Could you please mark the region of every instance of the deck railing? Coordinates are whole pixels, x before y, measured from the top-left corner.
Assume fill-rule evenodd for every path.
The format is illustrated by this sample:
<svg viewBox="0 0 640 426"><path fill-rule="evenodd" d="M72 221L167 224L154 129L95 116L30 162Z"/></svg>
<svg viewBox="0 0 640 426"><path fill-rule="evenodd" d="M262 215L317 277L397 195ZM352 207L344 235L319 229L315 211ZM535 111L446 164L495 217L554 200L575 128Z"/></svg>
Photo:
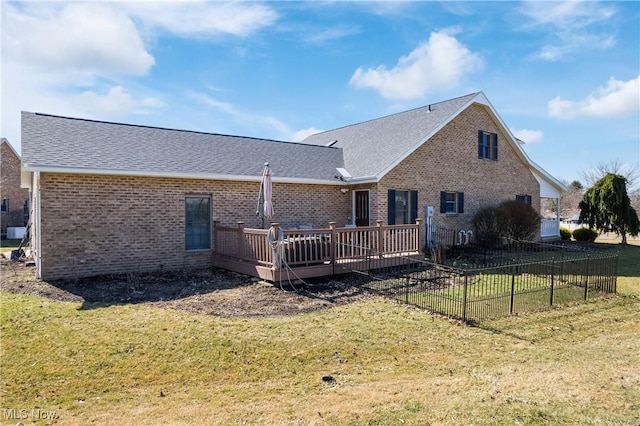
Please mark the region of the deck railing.
<svg viewBox="0 0 640 426"><path fill-rule="evenodd" d="M415 253L420 251L420 219L416 224L406 225L382 225L382 221L378 221L376 226L348 228L337 228L333 222L329 224L329 228L280 230L279 224L273 224L270 229L261 229L245 228L243 222L238 222L236 227L221 226L219 222L214 222L215 254L234 258L240 261L253 263L269 267L274 266L274 251L278 249L287 265L292 266L332 263L345 259L360 258L374 252L382 255ZM276 240L280 244L274 244Z"/></svg>
<svg viewBox="0 0 640 426"><path fill-rule="evenodd" d="M560 236L559 227L560 224L558 220L554 220L542 219L541 222L541 238L550 237L555 237Z"/></svg>

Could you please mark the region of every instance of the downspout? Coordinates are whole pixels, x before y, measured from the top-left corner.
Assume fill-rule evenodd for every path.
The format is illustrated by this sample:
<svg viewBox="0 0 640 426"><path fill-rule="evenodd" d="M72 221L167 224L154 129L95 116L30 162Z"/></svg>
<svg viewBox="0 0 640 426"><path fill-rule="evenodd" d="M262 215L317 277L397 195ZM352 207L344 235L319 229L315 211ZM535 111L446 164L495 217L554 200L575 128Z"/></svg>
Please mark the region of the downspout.
<svg viewBox="0 0 640 426"><path fill-rule="evenodd" d="M33 177L33 186L32 190L33 202L33 213L32 228L33 244L32 251L35 251L34 259L35 261L35 277L41 280L42 276L41 240L41 205L40 182L40 172L35 170Z"/></svg>

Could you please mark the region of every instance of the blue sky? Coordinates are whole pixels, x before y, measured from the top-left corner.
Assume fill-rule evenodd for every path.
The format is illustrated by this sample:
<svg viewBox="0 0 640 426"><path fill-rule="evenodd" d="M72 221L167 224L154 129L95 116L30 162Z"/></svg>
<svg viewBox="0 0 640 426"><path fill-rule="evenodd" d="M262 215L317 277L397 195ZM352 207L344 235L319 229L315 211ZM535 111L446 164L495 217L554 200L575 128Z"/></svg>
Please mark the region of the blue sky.
<svg viewBox="0 0 640 426"><path fill-rule="evenodd" d="M532 159L557 178L568 181L581 178L581 172L603 161L620 159L632 167L640 164L640 2L542 2L495 1L491 2L346 2L342 1L230 2L164 1L115 2L2 2L1 134L20 152L20 110L92 119L292 141L319 130L327 130L483 90L511 131L526 143L525 149Z"/></svg>

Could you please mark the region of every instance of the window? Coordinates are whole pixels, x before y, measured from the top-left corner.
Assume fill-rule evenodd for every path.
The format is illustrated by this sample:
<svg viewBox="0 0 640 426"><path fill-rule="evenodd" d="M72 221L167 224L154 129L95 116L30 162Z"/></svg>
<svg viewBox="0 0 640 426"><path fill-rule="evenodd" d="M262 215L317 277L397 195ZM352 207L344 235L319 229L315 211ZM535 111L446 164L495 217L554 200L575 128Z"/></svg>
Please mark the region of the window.
<svg viewBox="0 0 640 426"><path fill-rule="evenodd" d="M516 201L522 202L530 206L531 206L532 202L532 198L531 195L516 195Z"/></svg>
<svg viewBox="0 0 640 426"><path fill-rule="evenodd" d="M496 161L498 160L498 141L497 134L483 131L479 129L478 136L478 158L483 159L488 159Z"/></svg>
<svg viewBox="0 0 640 426"><path fill-rule="evenodd" d="M460 192L453 192L441 191L440 209L440 213L451 214L458 214L464 212L464 193Z"/></svg>
<svg viewBox="0 0 640 426"><path fill-rule="evenodd" d="M3 198L2 200L1 207L1 213L8 213L9 209L9 201L7 198Z"/></svg>
<svg viewBox="0 0 640 426"><path fill-rule="evenodd" d="M407 191L388 189L388 225L401 224L414 224L417 217L418 193L417 191Z"/></svg>
<svg viewBox="0 0 640 426"><path fill-rule="evenodd" d="M186 250L205 250L211 248L211 205L210 198L205 196L187 196L185 199L185 246Z"/></svg>

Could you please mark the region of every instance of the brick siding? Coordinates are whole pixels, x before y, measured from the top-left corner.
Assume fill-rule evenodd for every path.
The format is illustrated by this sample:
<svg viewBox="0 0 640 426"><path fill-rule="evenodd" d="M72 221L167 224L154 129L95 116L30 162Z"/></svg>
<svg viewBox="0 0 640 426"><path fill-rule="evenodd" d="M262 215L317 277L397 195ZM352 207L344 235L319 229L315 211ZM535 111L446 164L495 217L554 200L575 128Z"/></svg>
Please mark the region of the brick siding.
<svg viewBox="0 0 640 426"><path fill-rule="evenodd" d="M236 225L238 221L244 221L246 227L261 227L261 222L256 213L260 182L215 181L142 177L62 174L42 173L41 178L41 274L43 279L71 278L124 272L202 268L211 266L212 250L186 252L185 247L185 195L210 195L212 202L212 220L228 226ZM342 227L350 216L349 194L341 194L340 186L283 184L275 182L273 186L273 199L275 215L271 220L287 228L302 224L309 224L315 227L328 227L329 221L336 221Z"/></svg>
<svg viewBox="0 0 640 426"><path fill-rule="evenodd" d="M112 273L210 267L212 250L185 252L185 227L184 200L186 195L207 195L212 199L212 221L220 221L221 225L232 226L243 220L246 227L261 227L260 219L256 216L259 182L219 181L140 177L60 174L42 173L41 178L41 270L43 279L70 278ZM340 227L351 221L352 191L356 189L370 189L370 225L379 219L387 223L387 189L418 190L418 217L425 219L425 205L435 206L434 224L445 228L472 229L471 219L479 208L514 199L517 194L532 195L532 208L540 210L539 184L508 142L506 137L484 107L474 105L466 109L376 184L354 186L345 194L340 193L341 186L273 183L273 198L275 216L270 220L288 228L303 224L324 228L333 220ZM495 161L478 158L478 129L499 134L499 160ZM439 213L440 191L464 192L465 196L464 214L449 215Z"/></svg>
<svg viewBox="0 0 640 426"><path fill-rule="evenodd" d="M21 188L21 161L8 144L9 143L0 143L0 172L1 176L0 183L0 199L7 199L9 209L7 213L2 213L0 219L0 227L3 235L5 233L8 226L24 226L28 217L24 213L24 204L28 199L30 190Z"/></svg>
<svg viewBox="0 0 640 426"><path fill-rule="evenodd" d="M373 213L373 220L380 219L387 223L388 189L418 190L418 217L425 220L425 207L429 205L435 208L433 224L441 227L455 229L473 229L471 221L475 213L482 207L496 205L505 200L514 200L517 194L532 195L532 208L540 212L540 190L538 182L507 141L507 137L483 107L474 104L460 114L383 178L376 187L378 203ZM498 134L498 161L478 158L478 129ZM440 213L440 191L464 192L464 210L463 214L449 215Z"/></svg>

